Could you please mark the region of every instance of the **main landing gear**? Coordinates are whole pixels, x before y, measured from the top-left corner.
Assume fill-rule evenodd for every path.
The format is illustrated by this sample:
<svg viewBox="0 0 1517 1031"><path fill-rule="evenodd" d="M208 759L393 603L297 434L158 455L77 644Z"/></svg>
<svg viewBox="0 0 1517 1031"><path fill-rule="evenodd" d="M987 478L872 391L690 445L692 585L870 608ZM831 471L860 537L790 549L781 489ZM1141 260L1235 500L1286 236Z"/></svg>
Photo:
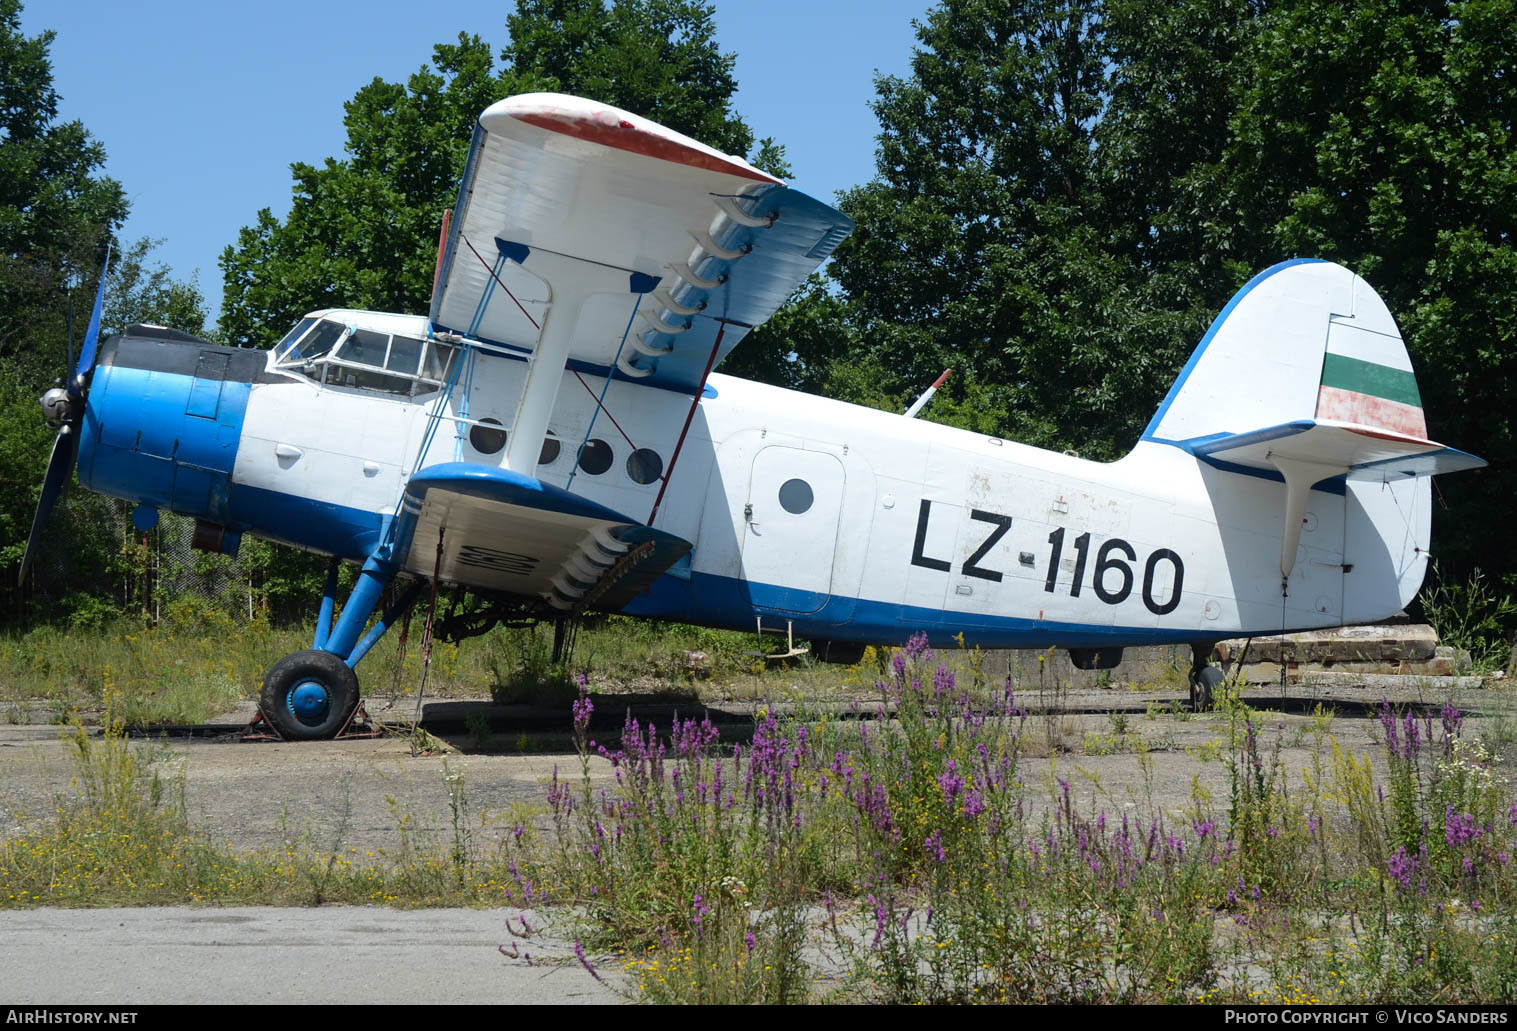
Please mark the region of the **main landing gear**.
<svg viewBox="0 0 1517 1031"><path fill-rule="evenodd" d="M1212 642L1192 644L1193 661L1189 676L1190 700L1192 711L1199 713L1211 708L1214 693L1221 685L1225 678L1222 669L1209 664L1210 655L1214 647Z"/></svg>
<svg viewBox="0 0 1517 1031"><path fill-rule="evenodd" d="M334 627L333 622L338 564L335 558L329 568L312 648L293 653L276 662L266 675L260 697L260 708L265 718L286 740L316 740L334 737L347 725L359 701L359 683L354 667L392 625L406 613L419 595L422 584L413 584L365 634L363 630L397 569L377 554L367 559Z"/></svg>

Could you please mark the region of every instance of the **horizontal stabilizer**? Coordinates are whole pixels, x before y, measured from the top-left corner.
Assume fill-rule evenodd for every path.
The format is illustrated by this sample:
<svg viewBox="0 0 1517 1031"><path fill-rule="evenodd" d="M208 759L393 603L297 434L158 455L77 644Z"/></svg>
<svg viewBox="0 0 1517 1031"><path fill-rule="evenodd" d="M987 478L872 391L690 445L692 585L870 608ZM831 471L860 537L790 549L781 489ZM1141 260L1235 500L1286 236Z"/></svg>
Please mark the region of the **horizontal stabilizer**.
<svg viewBox="0 0 1517 1031"><path fill-rule="evenodd" d="M592 607L607 610L619 609L692 548L690 542L644 525L605 506L508 469L469 463L449 463L422 468L407 484L396 536L396 558L404 571L430 579L435 567L442 581L543 600L554 609L566 613Z"/></svg>
<svg viewBox="0 0 1517 1031"><path fill-rule="evenodd" d="M1375 426L1330 420L1305 419L1245 432L1212 434L1174 443L1210 464L1266 470L1284 479L1286 488L1280 569L1287 580L1294 564L1309 493L1314 486L1338 477L1356 480L1387 481L1474 469L1488 464L1480 458L1423 438Z"/></svg>
<svg viewBox="0 0 1517 1031"><path fill-rule="evenodd" d="M1366 425L1328 420L1307 419L1240 433L1220 433L1178 442L1181 447L1203 458L1264 470L1278 470L1281 460L1323 467L1323 478L1341 475L1362 481L1435 475L1479 468L1487 464L1483 459L1432 441Z"/></svg>

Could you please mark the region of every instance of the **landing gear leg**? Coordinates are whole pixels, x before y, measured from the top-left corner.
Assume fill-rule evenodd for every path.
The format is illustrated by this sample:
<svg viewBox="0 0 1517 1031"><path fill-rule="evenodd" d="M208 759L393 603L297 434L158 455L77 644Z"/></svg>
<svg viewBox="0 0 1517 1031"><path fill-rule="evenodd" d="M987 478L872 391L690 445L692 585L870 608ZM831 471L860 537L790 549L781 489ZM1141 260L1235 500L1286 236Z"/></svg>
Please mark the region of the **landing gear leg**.
<svg viewBox="0 0 1517 1031"><path fill-rule="evenodd" d="M556 665L562 662L564 658L566 639L566 619L558 618L553 621L554 629L551 662Z"/></svg>
<svg viewBox="0 0 1517 1031"><path fill-rule="evenodd" d="M1208 642L1192 644L1193 662L1189 675L1190 701L1193 712L1203 712L1211 707L1215 689L1221 686L1224 679L1223 670L1209 664L1209 658L1214 645Z"/></svg>
<svg viewBox="0 0 1517 1031"><path fill-rule="evenodd" d="M263 714L287 740L316 740L334 737L347 723L359 700L359 684L353 668L393 623L407 612L419 593L420 585L415 585L382 615L366 635L362 633L384 590L396 574L395 566L375 555L368 558L336 624L332 625L337 566L335 560L330 568L312 648L286 656L269 669L259 698Z"/></svg>

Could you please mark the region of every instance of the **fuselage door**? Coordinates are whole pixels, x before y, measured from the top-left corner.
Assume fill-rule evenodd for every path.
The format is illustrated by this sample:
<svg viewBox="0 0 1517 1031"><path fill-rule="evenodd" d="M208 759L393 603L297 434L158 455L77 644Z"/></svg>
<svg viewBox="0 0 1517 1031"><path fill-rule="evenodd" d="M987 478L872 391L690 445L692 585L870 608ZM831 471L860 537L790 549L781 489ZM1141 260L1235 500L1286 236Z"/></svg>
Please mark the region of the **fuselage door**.
<svg viewBox="0 0 1517 1031"><path fill-rule="evenodd" d="M744 516L742 555L742 570L754 607L801 613L818 612L831 595L832 575L845 481L844 465L832 454L776 445L763 448L754 458Z"/></svg>

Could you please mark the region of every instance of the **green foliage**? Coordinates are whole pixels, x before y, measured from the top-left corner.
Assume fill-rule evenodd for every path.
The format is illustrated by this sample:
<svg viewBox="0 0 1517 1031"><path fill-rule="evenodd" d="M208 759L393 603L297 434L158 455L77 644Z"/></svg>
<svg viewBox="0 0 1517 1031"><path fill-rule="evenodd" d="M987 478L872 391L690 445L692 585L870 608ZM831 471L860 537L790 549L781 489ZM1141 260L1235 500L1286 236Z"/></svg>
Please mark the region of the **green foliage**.
<svg viewBox="0 0 1517 1031"><path fill-rule="evenodd" d="M1437 633L1439 642L1468 652L1476 672L1487 673L1503 667L1508 662L1514 625L1517 621L1517 599L1488 583L1482 571L1476 568L1463 583L1445 577L1436 562L1430 572L1431 581L1417 597L1424 615Z"/></svg>
<svg viewBox="0 0 1517 1031"><path fill-rule="evenodd" d="M1517 339L1517 238L1517 156L1504 77L1517 55L1517 6L1507 0L1408 5L1388 2L1342 6L1318 0L1271 6L1263 17L1238 89L1222 204L1233 214L1235 248L1245 256L1305 254L1341 261L1373 283L1399 321L1416 366L1431 435L1489 457L1493 470L1440 483L1449 503L1446 556L1461 574L1477 563L1507 571L1517 565L1513 543L1487 531L1507 511L1517 468L1517 443L1506 410Z"/></svg>
<svg viewBox="0 0 1517 1031"><path fill-rule="evenodd" d="M131 323L147 323L161 325L198 335L204 334L207 315L203 296L194 277L188 282L175 279L167 266L161 263L151 267L147 265L149 254L163 242L143 237L112 258L109 280L102 312L101 338L123 331ZM78 330L82 339L83 321Z"/></svg>
<svg viewBox="0 0 1517 1031"><path fill-rule="evenodd" d="M51 31L27 38L20 31L21 0L0 0L0 355L20 364L32 385L54 374L63 365L66 315L65 294L74 283L93 292L107 243L126 217L128 206L122 184L100 174L106 151L80 121L57 122L58 95L53 82L49 51L54 35Z"/></svg>
<svg viewBox="0 0 1517 1031"><path fill-rule="evenodd" d="M910 76L879 78L875 108L882 127L875 179L844 193L841 205L859 224L830 267L842 295L810 290L795 302L816 324L763 337L771 369L792 345L796 385L897 411L946 366L957 372L925 417L1101 460L1129 449L1193 347L1233 291L1259 270L1294 255L1336 259L1369 279L1399 319L1417 369L1432 435L1492 458L1491 471L1449 479L1445 553L1454 569L1517 569L1517 545L1486 530L1503 519L1517 473L1517 443L1507 412L1517 327L1517 160L1504 83L1517 52L1517 11L1510 0L1422 5L1216 0L1180 5L1141 0L943 0L919 22Z"/></svg>
<svg viewBox="0 0 1517 1031"><path fill-rule="evenodd" d="M883 373L884 393L914 397L946 366L957 373L926 414L934 419L1100 458L1113 457L1128 447L1166 387L1162 376L1199 332L1188 306L1180 316L1157 314L1148 274L1123 240L1146 235L1116 220L1121 202L1151 184L1131 182L1139 158L1109 159L1106 150L1132 149L1143 136L1141 121L1111 101L1115 45L1102 4L946 0L920 21L911 78L881 77L875 109L883 127L876 179L843 195L843 207L859 224L832 264L867 346L868 362ZM1123 95L1133 107L1150 97L1131 82ZM1110 163L1127 178L1119 187ZM1129 217L1152 219L1148 210Z"/></svg>

